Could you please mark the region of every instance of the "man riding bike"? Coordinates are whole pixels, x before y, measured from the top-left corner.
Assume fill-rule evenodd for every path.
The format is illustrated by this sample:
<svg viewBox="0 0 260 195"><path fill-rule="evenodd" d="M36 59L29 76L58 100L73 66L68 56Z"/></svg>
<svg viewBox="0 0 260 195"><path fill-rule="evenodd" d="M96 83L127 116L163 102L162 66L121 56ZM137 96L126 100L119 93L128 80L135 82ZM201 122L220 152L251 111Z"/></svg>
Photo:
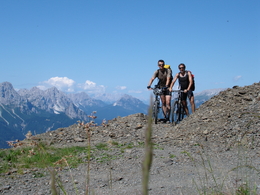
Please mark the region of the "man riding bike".
<svg viewBox="0 0 260 195"><path fill-rule="evenodd" d="M170 86L170 91L172 91L172 87L173 87L177 79L179 79L179 81L180 89L184 91L183 95L182 96L182 103L187 116L189 115L189 113L187 105L187 95L188 97L191 105L192 113L196 112L195 111L194 95L191 89L191 87L193 83L192 76L190 71L185 71L186 67L185 64L182 63L178 65L180 72L176 74L172 81L171 85Z"/></svg>
<svg viewBox="0 0 260 195"><path fill-rule="evenodd" d="M171 93L168 88L170 83L171 83L172 74L171 69L168 69L164 68L165 63L164 60L160 60L159 59L158 64L159 69L155 71L153 75L148 84L147 89L150 89L153 82L155 78L158 78L159 80L158 84L160 89L163 89L163 94L160 96L162 104L162 108L165 119L164 118L165 122L169 121L169 118L171 106Z"/></svg>

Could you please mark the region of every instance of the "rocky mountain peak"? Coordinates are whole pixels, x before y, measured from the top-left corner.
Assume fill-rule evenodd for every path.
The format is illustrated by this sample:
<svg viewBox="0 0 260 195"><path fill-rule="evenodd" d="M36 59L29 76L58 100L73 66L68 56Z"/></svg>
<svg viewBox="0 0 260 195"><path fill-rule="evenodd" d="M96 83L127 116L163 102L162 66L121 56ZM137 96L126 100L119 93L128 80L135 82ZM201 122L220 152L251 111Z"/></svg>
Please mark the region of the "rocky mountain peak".
<svg viewBox="0 0 260 195"><path fill-rule="evenodd" d="M36 87L32 87L30 90L30 92L34 92L38 93L42 91L40 88Z"/></svg>
<svg viewBox="0 0 260 195"><path fill-rule="evenodd" d="M50 87L52 88L49 88L45 90L45 94L49 95L53 97L63 96L64 94L64 93L60 91L55 87Z"/></svg>
<svg viewBox="0 0 260 195"><path fill-rule="evenodd" d="M11 83L7 82L2 82L4 83L0 83L0 103L7 105L8 104L19 104L19 102L20 102L22 98L21 97L14 89Z"/></svg>
<svg viewBox="0 0 260 195"><path fill-rule="evenodd" d="M1 84L0 82L0 87L3 88L13 88L12 84L9 82L2 82Z"/></svg>
<svg viewBox="0 0 260 195"><path fill-rule="evenodd" d="M134 107L142 107L147 108L147 106L140 100L129 95L125 94L120 98L120 99L113 104L113 106L121 106L125 108L130 110Z"/></svg>

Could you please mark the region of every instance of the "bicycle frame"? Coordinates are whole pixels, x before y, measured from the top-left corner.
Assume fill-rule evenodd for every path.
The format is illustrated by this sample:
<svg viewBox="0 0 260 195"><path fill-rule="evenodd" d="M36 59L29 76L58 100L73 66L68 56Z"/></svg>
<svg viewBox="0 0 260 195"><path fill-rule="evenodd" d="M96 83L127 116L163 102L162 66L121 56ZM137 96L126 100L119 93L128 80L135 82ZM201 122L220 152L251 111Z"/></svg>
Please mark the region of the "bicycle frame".
<svg viewBox="0 0 260 195"><path fill-rule="evenodd" d="M171 122L177 124L184 118L184 114L185 114L183 106L181 99L181 98L183 91L184 90L174 90L171 92L176 92L178 93L178 97L175 100L171 107Z"/></svg>

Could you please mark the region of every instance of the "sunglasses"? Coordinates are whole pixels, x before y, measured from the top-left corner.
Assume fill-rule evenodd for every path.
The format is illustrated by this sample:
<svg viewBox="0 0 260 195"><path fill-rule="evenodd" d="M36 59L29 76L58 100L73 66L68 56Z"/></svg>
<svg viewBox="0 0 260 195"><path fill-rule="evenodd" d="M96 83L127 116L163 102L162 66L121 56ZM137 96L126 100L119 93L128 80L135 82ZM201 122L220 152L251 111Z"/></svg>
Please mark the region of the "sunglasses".
<svg viewBox="0 0 260 195"><path fill-rule="evenodd" d="M179 67L179 69L184 69L184 67Z"/></svg>
<svg viewBox="0 0 260 195"><path fill-rule="evenodd" d="M163 66L163 64L158 64L158 66Z"/></svg>

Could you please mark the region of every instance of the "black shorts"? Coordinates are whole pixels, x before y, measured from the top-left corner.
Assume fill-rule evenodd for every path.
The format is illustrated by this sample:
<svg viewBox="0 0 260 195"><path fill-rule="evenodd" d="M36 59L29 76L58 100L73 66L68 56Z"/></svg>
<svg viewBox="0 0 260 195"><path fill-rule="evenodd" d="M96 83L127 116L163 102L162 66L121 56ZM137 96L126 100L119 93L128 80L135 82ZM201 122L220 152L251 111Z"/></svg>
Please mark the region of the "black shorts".
<svg viewBox="0 0 260 195"><path fill-rule="evenodd" d="M190 90L186 93L183 92L181 96L181 100L185 100L186 101L188 96L190 99L193 95L194 97L193 91Z"/></svg>
<svg viewBox="0 0 260 195"><path fill-rule="evenodd" d="M169 90L168 88L167 90L163 90L162 93L162 95L170 95L171 97L172 94Z"/></svg>

